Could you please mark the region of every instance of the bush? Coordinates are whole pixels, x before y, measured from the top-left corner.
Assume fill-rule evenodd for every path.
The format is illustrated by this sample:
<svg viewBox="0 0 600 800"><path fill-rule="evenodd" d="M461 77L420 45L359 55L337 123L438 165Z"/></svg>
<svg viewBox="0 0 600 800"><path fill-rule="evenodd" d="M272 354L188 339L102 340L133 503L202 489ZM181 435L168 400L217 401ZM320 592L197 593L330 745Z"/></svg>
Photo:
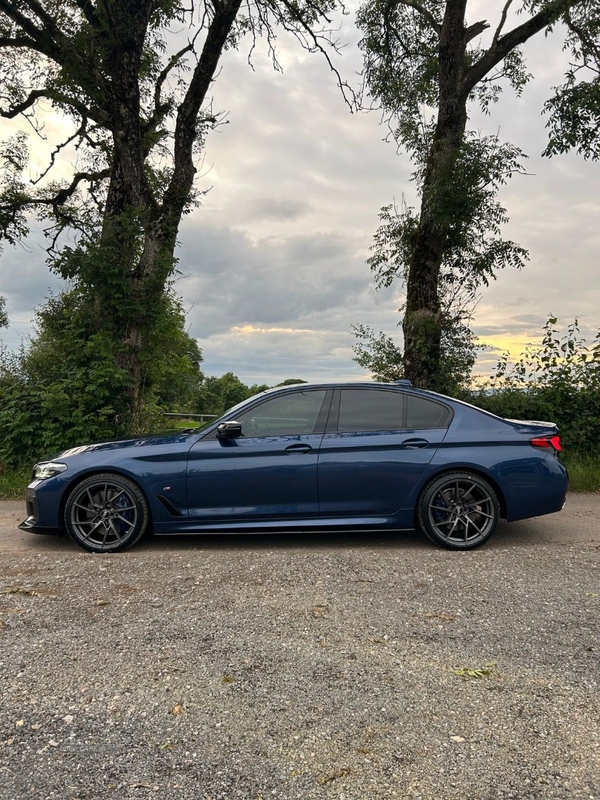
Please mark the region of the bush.
<svg viewBox="0 0 600 800"><path fill-rule="evenodd" d="M176 297L166 293L159 318L144 354L147 365L139 415L135 425L131 413L131 396L134 385L118 338L103 330L97 330L93 323L93 299L78 290L72 290L49 299L37 314L37 335L16 355L0 349L0 462L12 470L66 448L88 442L117 438L133 432L140 433L159 428L163 425L161 404L189 404L196 395L202 375L200 371L201 354L196 342L184 329L185 316Z"/></svg>
<svg viewBox="0 0 600 800"><path fill-rule="evenodd" d="M35 459L83 442L112 438L125 433L125 403L120 404L128 385L129 376L106 351L102 341L93 338L74 347L71 358L54 370L54 359L50 352L42 353L39 347L21 351L16 357L4 353L0 367L0 457L3 464L13 468L29 464Z"/></svg>
<svg viewBox="0 0 600 800"><path fill-rule="evenodd" d="M556 317L550 317L545 326L541 346L529 345L516 363L510 363L507 353L500 360L494 377L473 399L474 403L502 417L553 421L559 426L565 447L575 452L600 458L600 330L590 346L581 338L577 320L568 326L566 335L560 336Z"/></svg>

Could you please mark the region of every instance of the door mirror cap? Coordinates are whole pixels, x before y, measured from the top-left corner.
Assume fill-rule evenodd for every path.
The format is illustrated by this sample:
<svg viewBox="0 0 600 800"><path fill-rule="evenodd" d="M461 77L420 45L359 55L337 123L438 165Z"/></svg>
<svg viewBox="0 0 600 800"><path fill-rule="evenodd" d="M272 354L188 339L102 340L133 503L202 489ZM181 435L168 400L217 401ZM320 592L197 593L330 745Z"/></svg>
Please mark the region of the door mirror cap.
<svg viewBox="0 0 600 800"><path fill-rule="evenodd" d="M222 439L232 439L240 437L242 434L242 424L234 420L230 420L225 422L220 423L217 428L217 438Z"/></svg>

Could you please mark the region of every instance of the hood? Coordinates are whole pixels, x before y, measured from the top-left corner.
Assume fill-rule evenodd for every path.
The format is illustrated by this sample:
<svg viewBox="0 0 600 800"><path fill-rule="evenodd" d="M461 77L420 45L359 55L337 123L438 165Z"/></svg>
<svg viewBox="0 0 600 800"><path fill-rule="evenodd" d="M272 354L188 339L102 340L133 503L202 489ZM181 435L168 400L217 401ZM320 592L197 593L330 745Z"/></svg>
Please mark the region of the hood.
<svg viewBox="0 0 600 800"><path fill-rule="evenodd" d="M183 444L198 434L192 433L188 432L154 434L104 442L84 445L66 449L53 457L53 459L63 459L87 453L98 451L118 450L128 448L138 448L148 446L171 445L179 443Z"/></svg>

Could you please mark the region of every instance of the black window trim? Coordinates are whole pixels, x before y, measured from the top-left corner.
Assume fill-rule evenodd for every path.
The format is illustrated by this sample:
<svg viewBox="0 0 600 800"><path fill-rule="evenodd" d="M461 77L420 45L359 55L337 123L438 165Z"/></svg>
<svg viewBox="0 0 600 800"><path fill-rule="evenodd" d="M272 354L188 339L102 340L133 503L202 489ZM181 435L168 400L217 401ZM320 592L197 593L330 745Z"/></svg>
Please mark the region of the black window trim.
<svg viewBox="0 0 600 800"><path fill-rule="evenodd" d="M309 388L301 388L300 384L287 391L278 393L262 397L242 410L244 414L259 407L264 404L278 398L300 393L307 394L313 392L325 392L321 406L317 416L313 431L309 434L282 434L288 436L304 436L320 434L324 434L330 409L331 401L334 392L334 388L323 386L312 386ZM202 440L208 440L217 439L217 427L202 437ZM227 420L236 420L236 415L234 414L224 419ZM268 438L269 434L265 434L251 438Z"/></svg>
<svg viewBox="0 0 600 800"><path fill-rule="evenodd" d="M341 401L341 393L344 391L371 391L388 392L402 397L402 427L397 429L402 431L419 430L428 430L426 429L439 430L448 429L452 421L454 414L452 407L445 404L436 399L428 397L423 398L419 394L381 386L344 386L335 388L328 422L326 427L325 432L329 434L334 433L340 433L339 428L339 417ZM426 400L427 402L442 407L447 413L447 417L444 425L433 428L410 428L407 426L408 408L408 397ZM378 429L370 429L364 432L377 433ZM381 431L390 430L386 428L382 428Z"/></svg>

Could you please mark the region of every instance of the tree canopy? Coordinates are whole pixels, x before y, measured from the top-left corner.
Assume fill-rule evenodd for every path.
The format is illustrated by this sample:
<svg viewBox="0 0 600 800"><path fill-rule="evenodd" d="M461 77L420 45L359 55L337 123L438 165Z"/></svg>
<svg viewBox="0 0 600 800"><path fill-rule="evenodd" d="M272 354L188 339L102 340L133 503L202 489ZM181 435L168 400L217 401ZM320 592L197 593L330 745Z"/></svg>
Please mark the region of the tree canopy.
<svg viewBox="0 0 600 800"><path fill-rule="evenodd" d="M155 334L165 324L165 295L176 266L174 254L180 220L200 198L201 188L195 185L197 162L207 133L219 122L219 114L212 109L209 94L223 51L247 41L250 50L263 36L275 61L275 33L278 25L293 33L308 49L324 51L332 44L327 16L338 0L204 0L190 4L171 0L0 0L0 117L22 120L29 134L21 130L0 146L0 242L17 243L27 233L31 220L37 217L45 223L51 268L68 281L85 302L88 328L103 339L105 358L123 371L127 427L139 427L144 394L151 380ZM63 140L54 143L47 166L30 182L28 138L43 137L49 108L71 124ZM65 161L74 160L74 170L65 176Z"/></svg>
<svg viewBox="0 0 600 800"><path fill-rule="evenodd" d="M499 13L494 25L485 20L467 21L468 0L368 0L359 11L358 24L363 34L365 88L384 113L397 144L413 158L420 205L417 214L411 207L396 215L384 208L371 262L378 280L385 281L397 276L406 281L406 303L403 309L404 374L419 386L446 389L446 376L440 366L443 359L443 332L452 316L452 285L459 283L472 293L492 278L499 267L522 265L528 254L519 245L501 239L501 229L508 216L496 199L497 190L510 175L519 170L524 154L514 147L469 131L469 110L477 106L489 114L504 86L520 94L530 76L520 47L537 34L553 34L570 50L571 62L564 84L547 103L550 140L546 153L550 155L575 147L586 157L597 157L600 116L600 3L589 0L508 0L491 8Z"/></svg>

